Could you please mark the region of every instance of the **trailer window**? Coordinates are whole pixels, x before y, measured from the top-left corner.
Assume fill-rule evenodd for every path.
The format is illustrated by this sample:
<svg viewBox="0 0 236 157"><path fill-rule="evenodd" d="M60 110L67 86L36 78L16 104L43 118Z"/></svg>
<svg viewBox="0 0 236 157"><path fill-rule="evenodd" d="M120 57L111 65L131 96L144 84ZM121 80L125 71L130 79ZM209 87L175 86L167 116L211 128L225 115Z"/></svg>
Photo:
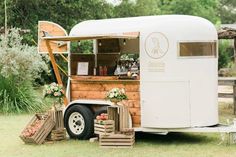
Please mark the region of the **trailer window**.
<svg viewBox="0 0 236 157"><path fill-rule="evenodd" d="M216 42L180 42L179 45L179 54L181 57L196 56L216 56Z"/></svg>

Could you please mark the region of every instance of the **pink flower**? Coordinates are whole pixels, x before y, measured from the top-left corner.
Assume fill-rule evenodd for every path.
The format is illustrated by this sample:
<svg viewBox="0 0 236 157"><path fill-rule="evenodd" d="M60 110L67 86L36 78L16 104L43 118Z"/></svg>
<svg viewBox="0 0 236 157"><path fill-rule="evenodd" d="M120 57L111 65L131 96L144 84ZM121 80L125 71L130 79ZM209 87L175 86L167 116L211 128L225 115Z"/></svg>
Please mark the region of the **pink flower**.
<svg viewBox="0 0 236 157"><path fill-rule="evenodd" d="M54 96L58 96L58 92L56 92L55 91Z"/></svg>
<svg viewBox="0 0 236 157"><path fill-rule="evenodd" d="M47 94L51 94L52 93L49 89L47 92Z"/></svg>

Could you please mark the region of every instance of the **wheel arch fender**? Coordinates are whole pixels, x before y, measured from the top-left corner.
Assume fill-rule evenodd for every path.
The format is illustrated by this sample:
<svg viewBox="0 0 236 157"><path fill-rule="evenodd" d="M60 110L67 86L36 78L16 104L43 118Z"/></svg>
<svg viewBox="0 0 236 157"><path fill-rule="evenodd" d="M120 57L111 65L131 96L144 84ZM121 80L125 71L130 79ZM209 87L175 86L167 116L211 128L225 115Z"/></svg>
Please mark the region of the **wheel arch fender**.
<svg viewBox="0 0 236 157"><path fill-rule="evenodd" d="M103 100L75 100L71 102L66 106L66 108L64 110L64 116L66 112L70 107L71 107L75 105L82 105L86 106L91 109L93 106L101 106L101 107L105 106L109 106L113 105L112 102Z"/></svg>

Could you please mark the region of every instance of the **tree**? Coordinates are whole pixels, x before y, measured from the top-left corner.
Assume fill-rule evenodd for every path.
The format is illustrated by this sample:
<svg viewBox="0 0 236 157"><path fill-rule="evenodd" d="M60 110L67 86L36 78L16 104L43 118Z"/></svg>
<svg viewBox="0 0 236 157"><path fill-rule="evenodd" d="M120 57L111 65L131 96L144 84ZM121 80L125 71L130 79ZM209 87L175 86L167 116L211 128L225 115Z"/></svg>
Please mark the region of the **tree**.
<svg viewBox="0 0 236 157"><path fill-rule="evenodd" d="M128 17L139 16L156 15L160 13L159 6L158 8L159 2L159 0L138 0L134 1L130 0L123 0L119 5L115 6L114 11L115 18L116 17Z"/></svg>
<svg viewBox="0 0 236 157"><path fill-rule="evenodd" d="M215 23L219 20L217 12L218 4L218 0L177 0L160 0L161 12L161 14L178 14L193 15L202 17L207 19L214 23Z"/></svg>
<svg viewBox="0 0 236 157"><path fill-rule="evenodd" d="M230 24L232 23L236 23L236 1L234 0L220 0L219 14L221 19L222 23L226 23Z"/></svg>
<svg viewBox="0 0 236 157"><path fill-rule="evenodd" d="M104 0L45 0L8 0L8 25L14 27L25 29L30 29L31 33L26 38L28 43L33 44L32 39L37 40L37 25L39 20L45 20L52 21L60 25L68 31L76 24L82 21L92 19L96 19L109 18L113 16L113 6ZM4 16L4 5L0 2L0 13ZM1 15L0 20L0 28L4 23L4 19Z"/></svg>

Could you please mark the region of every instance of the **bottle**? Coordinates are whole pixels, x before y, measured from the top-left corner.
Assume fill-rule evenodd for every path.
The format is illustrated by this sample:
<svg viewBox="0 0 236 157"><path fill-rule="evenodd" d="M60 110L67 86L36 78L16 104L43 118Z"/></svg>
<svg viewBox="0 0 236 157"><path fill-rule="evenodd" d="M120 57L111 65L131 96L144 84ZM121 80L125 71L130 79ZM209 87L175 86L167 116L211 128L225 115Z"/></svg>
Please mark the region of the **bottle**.
<svg viewBox="0 0 236 157"><path fill-rule="evenodd" d="M101 66L99 66L99 76L103 76L103 67Z"/></svg>
<svg viewBox="0 0 236 157"><path fill-rule="evenodd" d="M93 71L93 75L96 76L96 68L94 68Z"/></svg>
<svg viewBox="0 0 236 157"><path fill-rule="evenodd" d="M103 69L103 75L106 76L107 74L107 66L104 66Z"/></svg>

